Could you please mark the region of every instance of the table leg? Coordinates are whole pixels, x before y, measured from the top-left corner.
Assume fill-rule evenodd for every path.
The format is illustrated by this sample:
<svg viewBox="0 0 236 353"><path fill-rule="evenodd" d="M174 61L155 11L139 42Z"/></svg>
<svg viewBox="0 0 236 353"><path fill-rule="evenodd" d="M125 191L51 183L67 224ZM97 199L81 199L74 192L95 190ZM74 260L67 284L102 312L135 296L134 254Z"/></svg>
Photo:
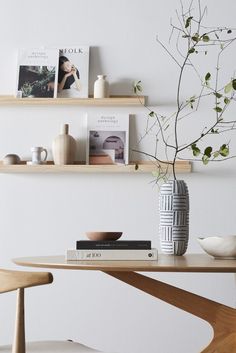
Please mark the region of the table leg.
<svg viewBox="0 0 236 353"><path fill-rule="evenodd" d="M149 294L196 316L208 322L212 327L214 332L214 336L209 346L204 349L202 353L236 353L236 309L232 308L192 293L178 288L135 272L114 272L104 271L105 273Z"/></svg>

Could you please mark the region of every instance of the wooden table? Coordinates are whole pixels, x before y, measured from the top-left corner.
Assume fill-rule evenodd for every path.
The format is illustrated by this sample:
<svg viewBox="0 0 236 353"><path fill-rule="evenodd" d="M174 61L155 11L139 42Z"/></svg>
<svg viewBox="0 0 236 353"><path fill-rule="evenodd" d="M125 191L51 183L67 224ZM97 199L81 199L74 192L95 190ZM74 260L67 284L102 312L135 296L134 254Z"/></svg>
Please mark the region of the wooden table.
<svg viewBox="0 0 236 353"><path fill-rule="evenodd" d="M184 256L179 256L158 255L158 261L75 261L67 262L64 256L33 257L17 258L12 261L18 265L33 267L78 270L96 270L101 271L153 296L175 306L208 322L212 327L214 331L214 336L212 341L207 348L205 348L202 353L236 353L236 309L227 306L181 289L143 275L136 272L187 272L222 273L236 273L236 260L216 260L205 254L189 254Z"/></svg>

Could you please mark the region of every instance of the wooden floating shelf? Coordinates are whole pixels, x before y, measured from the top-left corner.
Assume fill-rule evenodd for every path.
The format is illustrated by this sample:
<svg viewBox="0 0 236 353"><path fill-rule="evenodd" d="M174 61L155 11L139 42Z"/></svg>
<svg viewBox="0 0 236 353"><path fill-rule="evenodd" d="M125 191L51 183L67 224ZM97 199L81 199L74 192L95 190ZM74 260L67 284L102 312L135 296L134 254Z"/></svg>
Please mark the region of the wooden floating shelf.
<svg viewBox="0 0 236 353"><path fill-rule="evenodd" d="M152 162L139 161L141 162L132 162L128 165L88 165L84 164L64 165L54 165L51 161L43 165L27 165L25 161L17 165L5 165L0 161L0 173L64 173L137 173L135 174L144 173L151 173L157 171L158 169L157 165ZM187 161L177 161L176 164L176 173L191 173L191 163ZM164 163L162 167L165 167ZM171 173L171 167L170 170Z"/></svg>
<svg viewBox="0 0 236 353"><path fill-rule="evenodd" d="M13 96L7 95L0 95L0 105L59 105L66 105L89 106L135 106L144 105L145 101L145 96L112 96L108 98L95 99L93 98L17 98Z"/></svg>

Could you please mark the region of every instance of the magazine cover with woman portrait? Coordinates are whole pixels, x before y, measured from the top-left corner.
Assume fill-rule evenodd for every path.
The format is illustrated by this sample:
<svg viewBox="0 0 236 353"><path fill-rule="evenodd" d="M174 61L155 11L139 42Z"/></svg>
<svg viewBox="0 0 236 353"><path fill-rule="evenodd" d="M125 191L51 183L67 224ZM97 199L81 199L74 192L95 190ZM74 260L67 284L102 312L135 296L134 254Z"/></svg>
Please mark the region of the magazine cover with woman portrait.
<svg viewBox="0 0 236 353"><path fill-rule="evenodd" d="M85 46L69 47L63 49L59 49L58 79L58 89L57 98L88 98L88 91L89 61L89 47Z"/></svg>

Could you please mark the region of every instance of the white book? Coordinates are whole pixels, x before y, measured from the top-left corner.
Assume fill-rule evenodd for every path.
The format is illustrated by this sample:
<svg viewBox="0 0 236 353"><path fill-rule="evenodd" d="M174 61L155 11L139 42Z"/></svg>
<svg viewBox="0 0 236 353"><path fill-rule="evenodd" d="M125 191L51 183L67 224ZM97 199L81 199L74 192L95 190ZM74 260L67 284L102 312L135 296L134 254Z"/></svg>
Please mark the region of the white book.
<svg viewBox="0 0 236 353"><path fill-rule="evenodd" d="M57 98L88 98L89 82L89 46L72 46L70 47L59 48L58 80L58 91Z"/></svg>
<svg viewBox="0 0 236 353"><path fill-rule="evenodd" d="M86 163L93 165L115 164L119 164L123 165L129 163L129 114L115 114L89 114L87 118L87 133L86 156Z"/></svg>
<svg viewBox="0 0 236 353"><path fill-rule="evenodd" d="M69 261L95 261L102 260L100 261L108 260L112 261L113 260L145 260L143 261L150 260L157 260L158 253L156 248L150 250L146 250L140 249L142 250L131 249L123 250L125 249L119 250L82 250L68 249L66 252L66 260Z"/></svg>
<svg viewBox="0 0 236 353"><path fill-rule="evenodd" d="M16 96L19 98L55 98L57 94L57 87L58 65L59 51L55 49L31 48L33 49L20 49L18 54L17 77L17 81Z"/></svg>

